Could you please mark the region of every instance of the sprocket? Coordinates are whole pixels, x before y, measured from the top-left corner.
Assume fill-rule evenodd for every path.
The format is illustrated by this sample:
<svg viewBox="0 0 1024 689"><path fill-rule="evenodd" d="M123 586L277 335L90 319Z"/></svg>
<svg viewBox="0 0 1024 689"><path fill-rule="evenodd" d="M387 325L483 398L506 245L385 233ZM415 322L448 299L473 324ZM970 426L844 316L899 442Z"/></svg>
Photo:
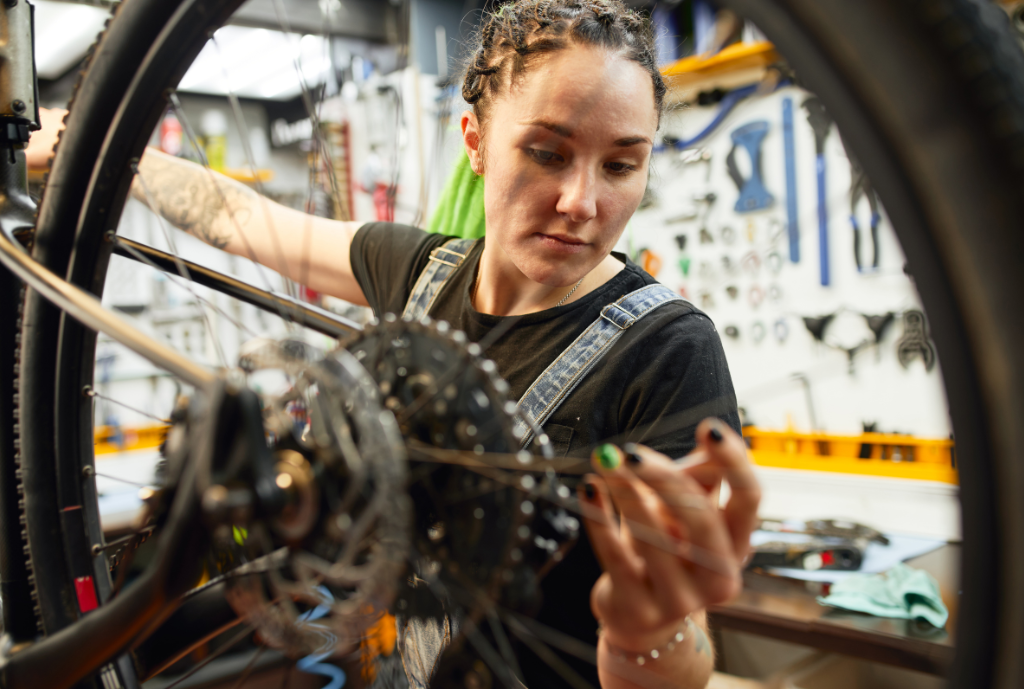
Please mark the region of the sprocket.
<svg viewBox="0 0 1024 689"><path fill-rule="evenodd" d="M498 376L496 364L484 358L480 347L442 321L401 319L390 313L344 345L376 380L386 408L395 413L410 456L409 488L415 521L411 543L411 575L400 591L394 608L398 617L419 619L447 630L453 621L464 629L501 607L525 611L539 602L539 578L552 562L559 560L578 534L579 522L558 506L570 494L547 465L547 459L519 450L520 440L515 430L516 404L508 399L508 384ZM462 644L456 632L451 638L453 651ZM535 446L543 455L550 456L549 447Z"/></svg>

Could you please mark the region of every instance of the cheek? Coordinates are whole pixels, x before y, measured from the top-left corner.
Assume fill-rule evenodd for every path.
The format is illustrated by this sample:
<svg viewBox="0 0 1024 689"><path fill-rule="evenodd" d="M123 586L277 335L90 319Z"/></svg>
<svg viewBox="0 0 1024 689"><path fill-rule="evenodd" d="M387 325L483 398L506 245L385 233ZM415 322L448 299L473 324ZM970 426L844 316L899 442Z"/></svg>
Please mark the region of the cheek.
<svg viewBox="0 0 1024 689"><path fill-rule="evenodd" d="M638 208L646 189L646 178L643 182L630 180L608 190L599 201L599 207L603 207L603 214L607 224L622 229Z"/></svg>
<svg viewBox="0 0 1024 689"><path fill-rule="evenodd" d="M509 222L523 223L533 221L554 215L558 197L558 186L524 166L509 165L498 168L489 168L485 190L485 206L489 230L492 225L499 227Z"/></svg>

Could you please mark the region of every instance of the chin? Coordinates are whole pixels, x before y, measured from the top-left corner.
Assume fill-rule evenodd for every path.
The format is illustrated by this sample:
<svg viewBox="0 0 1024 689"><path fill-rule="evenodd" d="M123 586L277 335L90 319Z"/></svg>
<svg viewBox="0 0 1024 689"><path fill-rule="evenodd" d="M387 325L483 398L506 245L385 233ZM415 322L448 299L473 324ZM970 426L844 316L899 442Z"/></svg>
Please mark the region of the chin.
<svg viewBox="0 0 1024 689"><path fill-rule="evenodd" d="M516 267L532 281L551 287L565 287L573 285L595 267L594 265L581 266L578 261L557 261L537 259L529 259Z"/></svg>

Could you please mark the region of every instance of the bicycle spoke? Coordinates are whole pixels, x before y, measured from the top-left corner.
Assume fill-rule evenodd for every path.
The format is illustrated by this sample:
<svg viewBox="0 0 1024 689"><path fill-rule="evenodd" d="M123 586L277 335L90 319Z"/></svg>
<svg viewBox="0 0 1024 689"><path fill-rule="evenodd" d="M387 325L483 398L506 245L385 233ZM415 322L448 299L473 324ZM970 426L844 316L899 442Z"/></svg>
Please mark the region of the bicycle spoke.
<svg viewBox="0 0 1024 689"><path fill-rule="evenodd" d="M297 75L304 107L310 120L314 143L314 149L322 152L333 194L335 198L341 198L341 193L327 143L323 136L319 112L315 107L299 61L300 52L296 49L293 64ZM294 36L287 15L286 8L281 0L274 0L273 4L276 17L280 28L286 35ZM351 220L351 218L339 218L343 220ZM329 51L331 46L327 45ZM353 212L350 207L349 212Z"/></svg>
<svg viewBox="0 0 1024 689"><path fill-rule="evenodd" d="M265 219L269 226L270 234L278 260L277 272L285 279L285 290L291 297L297 297L293 281L287 277L290 273L284 259L284 255L276 225L272 221L267 199L259 176L254 154L252 149L249 129L244 117L239 100L232 87L223 52L215 34L210 36L210 42L215 48L221 59L221 66L227 92L227 97L239 132L242 145L250 171L253 177L253 182L260 201Z"/></svg>
<svg viewBox="0 0 1024 689"><path fill-rule="evenodd" d="M129 405L110 397L97 392L92 386L86 386L83 390L83 394L92 398L98 398L129 410L146 417L157 421L163 424L171 424L170 420L162 418Z"/></svg>
<svg viewBox="0 0 1024 689"><path fill-rule="evenodd" d="M122 478L109 474L98 472L94 472L95 476L118 482L140 488L145 488L149 487L149 485Z"/></svg>
<svg viewBox="0 0 1024 689"><path fill-rule="evenodd" d="M258 660L266 648L266 646L261 645L257 650L244 669L238 682L234 685L234 689L242 689L243 686L248 679Z"/></svg>
<svg viewBox="0 0 1024 689"><path fill-rule="evenodd" d="M199 157L202 167L206 170L211 183L218 194L223 205L227 212L232 223L245 247L248 257L264 284L264 288L269 292L275 291L262 265L257 260L255 252L224 192L217 180L206 156L205 151L201 145L175 91L171 91L168 96L171 107L182 126L183 131ZM281 317L287 324L292 322L282 310Z"/></svg>
<svg viewBox="0 0 1024 689"><path fill-rule="evenodd" d="M628 526L632 535L636 539L675 555L684 560L728 577L735 576L735 569L719 555L690 543L675 541L662 531L621 517L621 523ZM460 453L466 456L460 464L482 475L528 494L532 494L532 489L527 489L516 478L501 470L479 461L467 461L476 456L471 453ZM602 509L574 498L560 495L545 495L544 498L575 514L600 523L606 523L606 516ZM425 446L415 448L418 452L417 460L423 455L435 455L435 449ZM509 464L514 455L505 455L505 463ZM529 470L515 469L520 472Z"/></svg>
<svg viewBox="0 0 1024 689"><path fill-rule="evenodd" d="M243 629L223 646L219 648L190 670L181 677L164 689L173 689L234 646L241 642L253 632L253 628L250 624L245 624Z"/></svg>
<svg viewBox="0 0 1024 689"><path fill-rule="evenodd" d="M180 259L172 234L167 226L166 219L158 212L156 203L144 178L140 173L138 164L133 162L132 170L144 193L151 211L155 214L171 253L174 256L177 268L181 276L188 284L192 281L187 269ZM218 333L214 329L210 319L206 300L200 298L191 286L175 283L184 288L196 298L202 306L203 317L221 365L227 368L227 361L219 341Z"/></svg>
<svg viewBox="0 0 1024 689"><path fill-rule="evenodd" d="M140 184L143 188L151 211L157 216L170 250L169 254L176 264L180 276L187 284L182 284L174 275L159 266L146 256L129 244L124 242L118 243L138 261L166 275L171 282L187 291L200 302L224 317L236 327L249 333L254 337L254 333L227 313L212 300L208 300L198 294L190 285L195 282L190 272L182 259L172 239L172 235L166 226L166 220L155 207L155 203L136 165L133 169ZM217 335L213 330L208 317L204 311L204 318L215 342L222 365L227 366L225 357L219 343Z"/></svg>

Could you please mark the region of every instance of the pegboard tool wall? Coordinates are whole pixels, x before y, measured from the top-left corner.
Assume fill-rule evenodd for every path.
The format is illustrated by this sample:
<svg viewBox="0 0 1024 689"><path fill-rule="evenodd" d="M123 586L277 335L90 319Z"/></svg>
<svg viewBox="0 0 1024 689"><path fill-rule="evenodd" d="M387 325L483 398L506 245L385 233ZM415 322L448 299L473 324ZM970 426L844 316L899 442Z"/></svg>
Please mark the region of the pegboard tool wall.
<svg viewBox="0 0 1024 689"><path fill-rule="evenodd" d="M815 136L802 103L812 94L795 87L784 87L769 95L741 100L713 134L693 147L711 152L710 161L683 163L684 154L669 148L655 153L649 203L635 215L618 247L642 262L641 250L651 250L662 263L656 278L683 293L712 318L723 338L740 404L748 420L763 428L859 433L863 422L875 423L879 431L948 438L950 427L938 363L929 371L919 355L904 369L897 356L897 344L904 332L903 312L922 308L911 277L904 273L905 258L883 210L878 225L878 269L872 269L871 210L863 197L857 205L863 272L856 265L850 213L852 167L834 124L824 142L825 194L828 223L828 286L822 286ZM769 126L760 146L764 187L774 200L767 209L738 214L733 207L740 194L726 167L734 130L756 121L765 121ZM782 103L791 99L799 240L799 263L790 261ZM684 140L705 128L719 107L692 105L666 116L660 133ZM892 311L896 316L876 347L865 345L875 339L862 314L882 315ZM801 319L836 314L824 331L824 344L814 339ZM733 160L743 180L751 176L750 156L740 144ZM718 197L710 208L694 199L712 192ZM773 251L779 257L777 273L772 271ZM844 350L861 346L851 358ZM760 290L764 300L755 306Z"/></svg>

